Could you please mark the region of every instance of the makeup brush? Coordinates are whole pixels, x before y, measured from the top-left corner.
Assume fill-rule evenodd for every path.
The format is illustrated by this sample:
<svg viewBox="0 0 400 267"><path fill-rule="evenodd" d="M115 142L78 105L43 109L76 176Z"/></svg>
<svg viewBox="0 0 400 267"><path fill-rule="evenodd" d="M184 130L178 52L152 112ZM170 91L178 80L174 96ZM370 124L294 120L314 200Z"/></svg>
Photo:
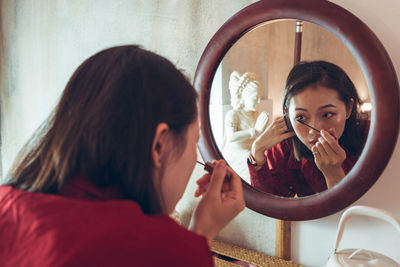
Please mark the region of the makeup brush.
<svg viewBox="0 0 400 267"><path fill-rule="evenodd" d="M300 120L295 120L298 122L314 130L315 131L317 131L320 135L321 133L321 131L311 126ZM337 139L337 137L332 135L335 139L336 141Z"/></svg>
<svg viewBox="0 0 400 267"><path fill-rule="evenodd" d="M319 134L320 132L321 131L313 127L298 119L296 121L314 130L315 132L316 130Z"/></svg>
<svg viewBox="0 0 400 267"><path fill-rule="evenodd" d="M203 163L199 161L197 161L197 163L204 166L204 170L208 172L211 175L213 171L214 165L213 163L209 162ZM231 173L230 173L227 171L225 178L225 180L223 181L229 182L231 179Z"/></svg>

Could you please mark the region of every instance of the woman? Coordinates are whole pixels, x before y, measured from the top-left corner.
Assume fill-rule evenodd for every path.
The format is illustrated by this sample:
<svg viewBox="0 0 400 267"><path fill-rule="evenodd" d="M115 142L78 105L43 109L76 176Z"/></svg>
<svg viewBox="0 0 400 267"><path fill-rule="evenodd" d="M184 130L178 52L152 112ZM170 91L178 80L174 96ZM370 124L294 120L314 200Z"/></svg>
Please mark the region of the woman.
<svg viewBox="0 0 400 267"><path fill-rule="evenodd" d="M184 191L195 164L197 155L196 146L199 135L195 91L183 75L167 59L135 46L121 46L104 50L87 59L75 72L68 83L55 111L36 136L26 147L26 151L12 170L6 185L0 187L0 262L5 266L159 266L167 264L173 266L213 266L208 244L225 225L244 208L244 204L239 177L233 174L231 181L224 181L226 166L223 161L216 161L213 175L206 174L201 178L196 195L203 195L193 215L189 231L180 226L168 216L173 210Z"/></svg>
<svg viewBox="0 0 400 267"><path fill-rule="evenodd" d="M346 174L354 165L360 154L367 136L370 122L359 120L358 108L360 101L355 88L349 77L339 66L323 61L314 61L297 64L290 72L286 82L283 105L285 116L277 118L253 143L248 163L250 171L252 185L268 193L286 197L305 196L317 193L332 187L341 181Z"/></svg>
<svg viewBox="0 0 400 267"><path fill-rule="evenodd" d="M226 160L230 166L236 166L235 170L238 175L246 181L250 181L249 176L248 168L243 164L248 156L252 143L257 136L265 129L268 119L268 114L265 112L258 112L256 108L260 104L261 87L254 74L246 72L241 76L236 70L230 75L229 87L231 98L231 104L233 108L226 113L224 125L224 141L221 149Z"/></svg>

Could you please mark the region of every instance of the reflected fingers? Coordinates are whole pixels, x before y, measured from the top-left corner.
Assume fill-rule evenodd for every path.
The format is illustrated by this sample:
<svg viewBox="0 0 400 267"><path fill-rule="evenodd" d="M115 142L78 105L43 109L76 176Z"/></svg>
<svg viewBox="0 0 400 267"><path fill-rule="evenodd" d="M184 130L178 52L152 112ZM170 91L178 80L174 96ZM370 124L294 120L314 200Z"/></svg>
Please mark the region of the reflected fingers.
<svg viewBox="0 0 400 267"><path fill-rule="evenodd" d="M289 130L283 118L281 119L277 122L276 127L279 132L279 133L283 134L281 133L285 133Z"/></svg>
<svg viewBox="0 0 400 267"><path fill-rule="evenodd" d="M330 157L338 158L344 158L346 157L346 153L335 138L336 137L334 137L330 135L328 136L327 137L325 133L326 139L325 137L321 137L319 138L319 142L321 142L325 150L326 150Z"/></svg>
<svg viewBox="0 0 400 267"><path fill-rule="evenodd" d="M285 131L282 135L282 139L283 138L282 140L284 140L289 138L295 136L295 132L293 131L287 132L289 131Z"/></svg>
<svg viewBox="0 0 400 267"><path fill-rule="evenodd" d="M322 138L319 138L323 140L324 140L323 144L327 150L327 146L328 144L332 151L339 155L342 149L338 142L338 140L333 136L326 131L325 130L321 130L321 134Z"/></svg>
<svg viewBox="0 0 400 267"><path fill-rule="evenodd" d="M328 158L329 156L328 152L330 149L329 147L325 148L327 145L329 146L324 140L320 140L316 143L315 147L316 146L318 152L317 156L318 155L322 158Z"/></svg>

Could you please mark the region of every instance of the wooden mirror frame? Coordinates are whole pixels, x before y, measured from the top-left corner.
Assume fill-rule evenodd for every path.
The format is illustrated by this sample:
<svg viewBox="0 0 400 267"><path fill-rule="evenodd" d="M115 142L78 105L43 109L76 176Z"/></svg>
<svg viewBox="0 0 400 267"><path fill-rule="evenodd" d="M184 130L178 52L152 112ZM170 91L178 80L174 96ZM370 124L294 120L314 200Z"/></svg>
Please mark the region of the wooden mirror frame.
<svg viewBox="0 0 400 267"><path fill-rule="evenodd" d="M357 59L366 78L370 93L373 110L371 116L371 126L365 146L357 163L342 181L331 189L310 196L299 198L284 198L259 191L243 181L244 195L247 207L259 213L279 219L292 221L317 219L337 212L354 202L367 192L379 177L388 163L396 143L399 127L399 86L395 71L386 50L372 31L359 19L348 11L337 5L324 0L262 0L246 7L227 20L211 39L201 57L195 74L194 85L199 94L199 112L201 124L200 132L199 149L204 161L210 161L216 159L223 158L212 135L209 114L209 108L211 85L217 68L224 56L236 40L253 28L263 23L281 19L293 19L306 21L319 25L334 34L347 46Z"/></svg>

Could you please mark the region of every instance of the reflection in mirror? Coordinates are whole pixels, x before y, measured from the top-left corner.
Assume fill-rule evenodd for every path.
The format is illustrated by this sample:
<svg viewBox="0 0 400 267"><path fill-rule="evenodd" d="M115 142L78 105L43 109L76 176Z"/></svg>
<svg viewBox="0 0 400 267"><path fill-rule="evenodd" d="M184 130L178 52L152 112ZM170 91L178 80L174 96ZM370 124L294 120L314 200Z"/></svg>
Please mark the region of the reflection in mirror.
<svg viewBox="0 0 400 267"><path fill-rule="evenodd" d="M336 91L326 89L326 83L314 90L301 90L288 99L288 115L296 133L297 137L286 139L286 147L291 150L278 150L281 155L285 151L287 155L281 159L276 174L287 178L285 184L271 184L271 180L259 179L257 173L265 171L265 167L248 166L247 160L254 139L258 141L259 146L253 145L252 156L257 165L266 161L264 149L274 147L266 144L273 138L266 138L268 130L271 137L271 128L280 126L283 131L274 145L281 142L283 132L287 130L282 117L283 113L282 107L286 79L293 65L296 20L281 20L261 25L244 34L230 49L221 62L214 77L210 98L210 120L212 132L217 145L230 166L247 182L251 183L249 168L250 168L254 186L264 191L286 197L301 197L325 190L339 182L355 163L360 152L357 148L352 156L342 152L351 150L351 146L342 142L351 142L348 138L339 138L348 133L344 129L344 119L339 126L325 125L314 119L318 116L328 117L331 121L344 111L345 118L352 103L344 103ZM334 63L344 70L354 84L362 107L356 122L350 128L358 128L364 138L367 134L368 123L359 127L360 119L369 119L370 110L368 106L370 99L365 79L356 59L343 43L331 33L315 24L303 22L301 61L309 61L322 60ZM252 116L238 122L232 123L227 120L236 108L230 103L234 76L249 72L254 82L261 91L259 95L261 99L256 111L252 111ZM248 134L241 141L240 149L236 151L232 147L239 148L237 143L227 149L227 141L234 131L244 128ZM268 124L263 135L255 131L256 117L262 113ZM316 128L327 130L330 135L324 138L323 142L317 142L321 134L300 123L297 119ZM297 170L289 176L287 170L299 164L309 173L305 175ZM293 151L292 140L300 141L305 145ZM324 98L330 104L338 104L319 110ZM332 169L332 158L339 161L341 166ZM302 114L297 113L296 107L308 111ZM301 148L307 152L303 155L306 160L301 161ZM324 145L330 141L332 146L323 150ZM355 97L353 97L354 108L359 108ZM334 153L336 157L328 157L328 153ZM259 128L265 129L260 119ZM298 158L290 162L289 157ZM285 138L294 134L286 133ZM298 180L306 180L299 185ZM276 153L271 159L276 159ZM327 158L331 160L327 165ZM338 137L336 142L331 141Z"/></svg>

